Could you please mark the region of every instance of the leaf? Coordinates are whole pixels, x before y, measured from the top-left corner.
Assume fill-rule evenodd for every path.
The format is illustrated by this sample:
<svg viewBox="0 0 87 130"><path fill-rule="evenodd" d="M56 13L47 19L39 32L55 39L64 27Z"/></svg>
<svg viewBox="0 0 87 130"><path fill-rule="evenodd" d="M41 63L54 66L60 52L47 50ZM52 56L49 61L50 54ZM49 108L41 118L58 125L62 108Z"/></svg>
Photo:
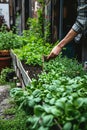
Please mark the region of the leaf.
<svg viewBox="0 0 87 130"><path fill-rule="evenodd" d="M51 108L53 108L49 105L48 104L44 104L43 107L46 113L51 113Z"/></svg>
<svg viewBox="0 0 87 130"><path fill-rule="evenodd" d="M86 117L82 116L80 119L80 123L82 123L86 121L87 120Z"/></svg>
<svg viewBox="0 0 87 130"><path fill-rule="evenodd" d="M44 108L42 106L38 105L34 107L34 112L36 116L40 116L44 111Z"/></svg>
<svg viewBox="0 0 87 130"><path fill-rule="evenodd" d="M63 126L63 130L71 130L72 126L71 122L68 122Z"/></svg>
<svg viewBox="0 0 87 130"><path fill-rule="evenodd" d="M87 109L87 98L80 98L82 97L78 98L75 102L75 104L77 107L78 108L82 107L82 108L86 107Z"/></svg>
<svg viewBox="0 0 87 130"><path fill-rule="evenodd" d="M64 103L59 100L57 100L55 104L57 108L64 109Z"/></svg>
<svg viewBox="0 0 87 130"><path fill-rule="evenodd" d="M37 89L31 94L35 97L37 97L41 94L41 90Z"/></svg>
<svg viewBox="0 0 87 130"><path fill-rule="evenodd" d="M35 103L34 99L28 101L28 106L33 107L34 107Z"/></svg>
<svg viewBox="0 0 87 130"><path fill-rule="evenodd" d="M34 116L28 118L27 123L28 125L29 123L30 129L37 129L38 127L39 118L34 115Z"/></svg>
<svg viewBox="0 0 87 130"><path fill-rule="evenodd" d="M49 109L51 109L51 113L55 116L57 117L61 114L60 110L57 109L56 106L54 106Z"/></svg>
<svg viewBox="0 0 87 130"><path fill-rule="evenodd" d="M37 97L38 98L34 98L34 100L37 104L38 103L41 101L41 98Z"/></svg>
<svg viewBox="0 0 87 130"><path fill-rule="evenodd" d="M54 117L52 116L54 115L46 115L42 117L42 125L48 127L52 126Z"/></svg>
<svg viewBox="0 0 87 130"><path fill-rule="evenodd" d="M53 98L52 97L52 94L49 92L46 97L49 99Z"/></svg>
<svg viewBox="0 0 87 130"><path fill-rule="evenodd" d="M52 98L49 103L52 105L55 104L55 98Z"/></svg>

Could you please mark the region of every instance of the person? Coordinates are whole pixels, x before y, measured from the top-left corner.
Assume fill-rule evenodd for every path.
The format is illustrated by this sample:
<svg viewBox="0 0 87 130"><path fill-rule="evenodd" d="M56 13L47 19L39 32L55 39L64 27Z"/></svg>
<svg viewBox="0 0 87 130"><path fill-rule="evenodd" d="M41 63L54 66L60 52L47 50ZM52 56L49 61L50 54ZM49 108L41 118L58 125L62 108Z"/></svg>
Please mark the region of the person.
<svg viewBox="0 0 87 130"><path fill-rule="evenodd" d="M81 34L87 27L87 0L78 0L77 15L77 16L76 20L74 24L70 30L62 40L55 46L47 57L44 58L47 60L47 61L53 58L54 58L59 55L59 54L64 46L69 43L69 42L75 38L78 38L79 34Z"/></svg>

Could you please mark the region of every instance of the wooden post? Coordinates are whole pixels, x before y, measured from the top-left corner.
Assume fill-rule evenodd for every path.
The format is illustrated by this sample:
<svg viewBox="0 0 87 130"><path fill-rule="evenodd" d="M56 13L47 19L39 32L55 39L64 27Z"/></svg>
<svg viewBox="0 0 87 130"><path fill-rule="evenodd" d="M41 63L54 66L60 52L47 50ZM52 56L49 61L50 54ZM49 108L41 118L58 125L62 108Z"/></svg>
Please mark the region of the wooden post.
<svg viewBox="0 0 87 130"><path fill-rule="evenodd" d="M60 17L59 26L60 24L59 29L59 39L61 40L62 39L63 29L63 0L60 0Z"/></svg>
<svg viewBox="0 0 87 130"><path fill-rule="evenodd" d="M33 1L29 0L29 16L31 19L32 15L32 2Z"/></svg>
<svg viewBox="0 0 87 130"><path fill-rule="evenodd" d="M22 30L26 29L25 28L25 0L22 0Z"/></svg>

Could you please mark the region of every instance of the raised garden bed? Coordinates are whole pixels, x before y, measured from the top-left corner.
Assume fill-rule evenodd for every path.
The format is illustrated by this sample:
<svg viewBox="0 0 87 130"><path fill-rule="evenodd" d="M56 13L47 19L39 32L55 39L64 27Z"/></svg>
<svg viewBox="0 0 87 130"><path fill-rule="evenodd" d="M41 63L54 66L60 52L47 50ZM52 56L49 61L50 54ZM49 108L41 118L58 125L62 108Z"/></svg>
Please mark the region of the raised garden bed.
<svg viewBox="0 0 87 130"><path fill-rule="evenodd" d="M31 80L28 74L27 69L25 70L21 62L18 58L16 54L11 50L10 53L12 60L13 65L15 72L21 83L21 86L24 87L28 85L31 81Z"/></svg>
<svg viewBox="0 0 87 130"><path fill-rule="evenodd" d="M25 64L25 62L23 61L21 62L18 58L16 54L11 50L10 54L12 59L13 66L17 76L19 79L21 83L22 87L24 87L28 85L31 81L32 78L38 79L38 74L41 74L42 70L42 67L38 65L36 65L34 66Z"/></svg>
<svg viewBox="0 0 87 130"><path fill-rule="evenodd" d="M76 63L78 62L71 60L66 59L68 58L61 59L61 57L58 58L60 59L55 59L54 61L50 61L50 62L49 66L48 63L44 64L44 69L45 71L38 77L37 75L42 72L42 68L38 66L35 67L31 66L25 65L25 62L20 62L16 55L14 53L10 54L13 55L15 63L14 63L16 67L15 68L18 77L23 79L21 79L22 86L23 85L29 85L26 87L28 91L23 91L22 89L14 90L13 89L13 93L15 96L17 100L21 104L25 111L31 112L30 113L28 123L30 124L29 128L31 129L35 124L36 121L41 121L37 123L37 127L41 127L40 126L44 129L44 124L45 118L50 120L49 121L55 122L53 123L52 129L58 130L62 130L61 126L62 126L64 130L67 130L69 127L69 130L74 129L74 125L78 130L79 128L83 129L83 122L82 118L84 118L84 130L86 130L86 115L85 117L86 110L87 98L84 96L86 95L87 77L86 73L83 70L81 66ZM38 78L38 80L32 80L32 84L31 81L33 77L37 79ZM24 101L20 101L20 99L24 99ZM14 94L17 90L17 95ZM22 96L20 96L20 93L22 93ZM28 82L28 78L30 79ZM75 108L74 112L73 108ZM34 123L34 119L36 120ZM79 113L83 113L84 114L81 114ZM45 126L47 123L46 121ZM26 94L26 99L25 97ZM43 123L43 128L42 126Z"/></svg>
<svg viewBox="0 0 87 130"><path fill-rule="evenodd" d="M25 70L25 72L26 70L28 74L31 79L33 78L38 79L38 74L41 74L42 70L42 67L38 65L32 66L34 65L28 65L24 63L26 62L23 61L21 62Z"/></svg>

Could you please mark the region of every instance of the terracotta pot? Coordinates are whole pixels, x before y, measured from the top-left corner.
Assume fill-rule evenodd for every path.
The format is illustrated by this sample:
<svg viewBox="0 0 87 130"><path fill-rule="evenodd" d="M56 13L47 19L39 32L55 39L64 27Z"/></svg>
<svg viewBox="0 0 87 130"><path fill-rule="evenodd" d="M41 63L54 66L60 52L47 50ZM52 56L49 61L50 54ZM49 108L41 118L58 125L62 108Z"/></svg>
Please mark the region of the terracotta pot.
<svg viewBox="0 0 87 130"><path fill-rule="evenodd" d="M0 57L0 73L1 71L1 70L7 67L11 67L11 57L10 56L8 57Z"/></svg>
<svg viewBox="0 0 87 130"><path fill-rule="evenodd" d="M0 57L3 57L10 56L10 51L8 50L0 50Z"/></svg>

